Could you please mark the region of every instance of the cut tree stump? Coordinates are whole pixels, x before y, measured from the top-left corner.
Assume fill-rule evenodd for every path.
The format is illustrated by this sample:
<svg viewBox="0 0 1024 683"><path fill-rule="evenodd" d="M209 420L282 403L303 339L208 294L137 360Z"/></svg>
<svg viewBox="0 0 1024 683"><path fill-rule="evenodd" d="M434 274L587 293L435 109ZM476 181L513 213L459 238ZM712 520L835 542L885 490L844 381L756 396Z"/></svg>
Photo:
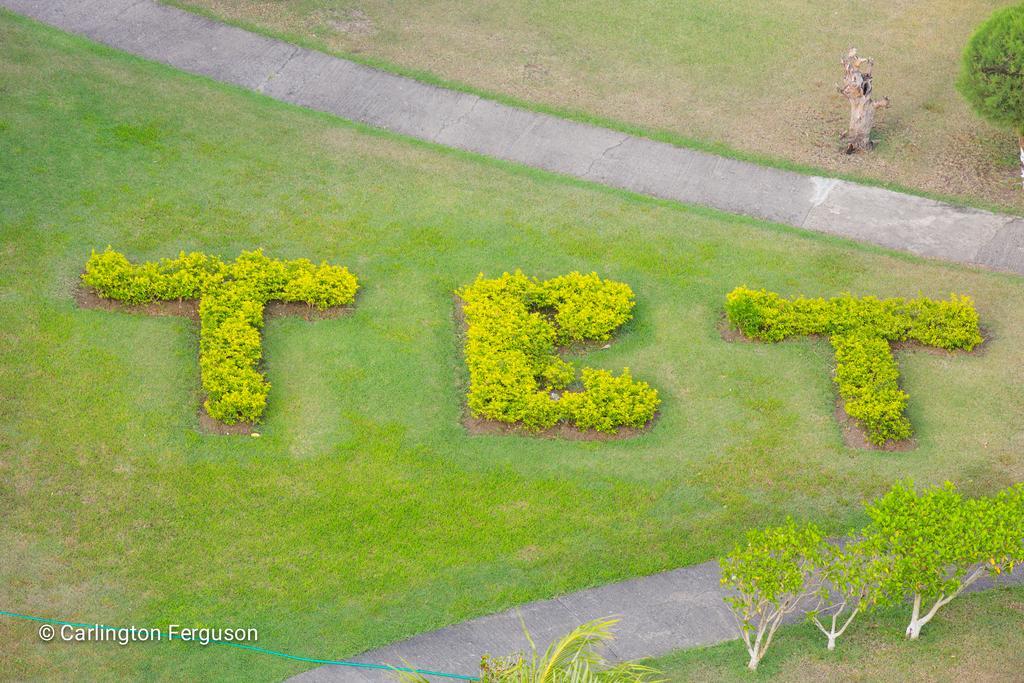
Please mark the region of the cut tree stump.
<svg viewBox="0 0 1024 683"><path fill-rule="evenodd" d="M852 154L859 151L868 151L874 146L870 136L874 122L876 109L887 108L890 103L888 96L876 101L872 99L872 77L873 59L858 56L857 49L851 47L841 61L844 68L844 83L838 89L850 102L850 118L848 130L840 137L847 141L846 154Z"/></svg>

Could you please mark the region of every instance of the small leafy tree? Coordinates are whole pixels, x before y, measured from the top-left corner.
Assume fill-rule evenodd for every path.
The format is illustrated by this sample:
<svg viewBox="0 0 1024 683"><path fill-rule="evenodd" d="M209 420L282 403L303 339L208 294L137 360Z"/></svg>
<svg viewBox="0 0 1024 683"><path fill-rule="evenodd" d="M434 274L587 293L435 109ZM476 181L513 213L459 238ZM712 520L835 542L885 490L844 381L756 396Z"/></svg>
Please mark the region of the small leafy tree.
<svg viewBox="0 0 1024 683"><path fill-rule="evenodd" d="M963 57L962 69L957 84L959 90L977 114L995 124L1015 131L1019 138L1022 178L1024 178L1024 5L1016 5L996 11L976 32L967 44Z"/></svg>
<svg viewBox="0 0 1024 683"><path fill-rule="evenodd" d="M828 639L827 649L833 650L837 639L846 631L857 615L869 610L883 600L886 581L889 574L888 558L879 555L877 544L868 538L859 538L843 543L827 542L821 552L818 579L817 604L814 609L808 612L808 618Z"/></svg>
<svg viewBox="0 0 1024 683"><path fill-rule="evenodd" d="M917 493L911 482L896 484L888 493L866 507L871 521L866 532L890 563L891 572L884 587L891 597L913 596L912 617L906 631L907 638L917 639L922 629L937 612L985 574L999 575L1009 571L1024 559L1024 489L1018 486L990 498L964 500L951 482Z"/></svg>
<svg viewBox="0 0 1024 683"><path fill-rule="evenodd" d="M524 623L523 630L532 650L529 657L519 654L503 657L484 656L481 662L480 683L661 683L658 671L635 662L625 662L609 667L598 651L600 646L614 639L612 631L618 619L598 619L580 625L560 640L551 644L543 654L539 653ZM430 683L422 674L399 671L398 678L405 683Z"/></svg>
<svg viewBox="0 0 1024 683"><path fill-rule="evenodd" d="M748 532L746 546L738 546L728 555L720 560L722 571L722 585L732 592L724 598L737 620L743 641L750 656L747 668L755 670L768 649L777 630L786 615L796 611L804 600L816 594L817 590L811 583L815 576L815 568L819 565L822 546L822 534L818 528L810 524L798 526L790 519L784 526Z"/></svg>

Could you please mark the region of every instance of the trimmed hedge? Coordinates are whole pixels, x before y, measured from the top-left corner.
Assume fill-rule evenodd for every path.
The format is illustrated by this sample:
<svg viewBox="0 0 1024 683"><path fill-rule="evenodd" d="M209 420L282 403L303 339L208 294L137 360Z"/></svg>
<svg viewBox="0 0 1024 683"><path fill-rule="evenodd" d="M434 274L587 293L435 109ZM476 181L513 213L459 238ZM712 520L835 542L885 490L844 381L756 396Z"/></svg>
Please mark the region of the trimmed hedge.
<svg viewBox="0 0 1024 683"><path fill-rule="evenodd" d="M880 445L889 440L902 440L911 437L912 427L903 412L909 396L898 387L899 371L890 349L890 342L911 341L949 350L969 350L982 342L978 315L970 297L953 295L947 300L893 298L884 300L873 297L856 298L848 294L830 299L784 298L773 292L738 287L727 295L725 308L730 322L749 338L775 342L791 336L828 334L836 354L836 370L834 378L848 414L862 422L872 443Z"/></svg>
<svg viewBox="0 0 1024 683"><path fill-rule="evenodd" d="M517 271L491 280L480 275L474 283L456 292L464 303L463 311L467 325L465 354L470 376L467 404L475 417L522 425L538 431L564 420L580 428L615 434L621 426L642 427L652 419L660 403L657 391L642 381L633 380L627 368L618 377L604 370L585 368L581 372L582 391L566 391L576 380L576 367L557 356L557 347L588 340L605 341L630 318L635 296L627 285L575 272L543 282ZM551 394L561 390L558 399Z"/></svg>
<svg viewBox="0 0 1024 683"><path fill-rule="evenodd" d="M320 309L352 303L358 288L357 279L346 268L323 263L317 266L307 259L281 260L267 258L260 250L242 253L234 262L226 263L216 257L196 252L182 253L176 258L134 265L122 254L108 247L103 253L92 252L81 280L103 297L131 304L142 304L158 301L199 299L201 382L208 396L203 406L211 417L227 424L258 421L263 414L270 385L257 369L262 355L260 335L265 304L272 300L302 302Z"/></svg>

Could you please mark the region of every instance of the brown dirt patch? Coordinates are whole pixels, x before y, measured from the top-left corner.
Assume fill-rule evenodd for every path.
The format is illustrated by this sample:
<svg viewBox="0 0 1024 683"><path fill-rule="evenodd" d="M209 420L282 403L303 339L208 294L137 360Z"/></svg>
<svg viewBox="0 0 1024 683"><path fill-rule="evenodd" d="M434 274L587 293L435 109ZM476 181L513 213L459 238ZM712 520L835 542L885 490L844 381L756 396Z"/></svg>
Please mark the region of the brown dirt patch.
<svg viewBox="0 0 1024 683"><path fill-rule="evenodd" d="M129 304L101 297L93 290L80 284L73 291L74 300L80 308L159 316L171 316L186 317L198 322L198 300L164 301L157 301L145 304ZM338 318L351 313L355 309L355 305L337 306L322 310L300 302L269 301L264 306L264 320L280 317L298 317L308 321Z"/></svg>
<svg viewBox="0 0 1024 683"><path fill-rule="evenodd" d="M229 425L212 418L206 411L201 401L198 412L199 426L199 431L204 434L221 435L251 435L258 432L258 425L253 423L241 422Z"/></svg>
<svg viewBox="0 0 1024 683"><path fill-rule="evenodd" d="M900 351L909 350L942 357L967 356L980 356L987 353L990 343L995 338L988 328L981 326L980 331L982 338L982 342L969 351L961 350L950 350L929 346L913 341L891 342L890 346L894 354Z"/></svg>
<svg viewBox="0 0 1024 683"><path fill-rule="evenodd" d="M723 312L720 316L717 327L722 340L731 343L759 343L747 337L739 330L731 325L726 314Z"/></svg>
<svg viewBox="0 0 1024 683"><path fill-rule="evenodd" d="M837 397L835 406L834 415L841 428L844 445L851 449L883 451L888 452L904 452L913 450L917 448L917 441L913 438L899 441L889 440L880 446L875 445L868 439L866 431L860 421L850 416L845 409L845 403L841 397Z"/></svg>
<svg viewBox="0 0 1024 683"><path fill-rule="evenodd" d="M114 300L101 297L93 290L80 284L74 289L73 296L75 301L80 308L159 316L169 316L186 317L198 322L198 302L194 300L170 301L160 301L137 305L127 304Z"/></svg>
<svg viewBox="0 0 1024 683"><path fill-rule="evenodd" d="M562 422L546 429L532 430L520 424L513 424L475 417L464 403L462 417L460 422L470 435L510 435L574 441L617 441L636 437L651 430L660 417L660 411L656 413L650 421L641 428L621 427L614 435L591 429L583 430L573 425ZM453 299L453 319L455 323L460 354L464 348L467 326L463 309L463 301L457 294ZM555 350L559 353L581 354L587 351L607 347L612 342L593 342ZM465 377L459 376L456 381L462 396L467 394L468 387Z"/></svg>
<svg viewBox="0 0 1024 683"><path fill-rule="evenodd" d="M460 422L470 435L509 435L551 439L561 439L571 441L617 441L636 437L650 431L658 420L660 413L656 413L652 420L641 428L621 427L614 435L591 429L582 430L575 426L563 422L542 430L531 430L519 424L513 424L473 417L467 411Z"/></svg>
<svg viewBox="0 0 1024 683"><path fill-rule="evenodd" d="M530 545L519 549L516 554L517 559L526 562L534 562L542 555L542 549L536 545Z"/></svg>
<svg viewBox="0 0 1024 683"><path fill-rule="evenodd" d="M354 37L368 37L376 33L376 25L372 18L361 10L357 9L343 10L333 10L325 12L321 15L324 22L333 29L343 34Z"/></svg>
<svg viewBox="0 0 1024 683"><path fill-rule="evenodd" d="M354 305L337 306L321 310L312 306L299 302L269 301L264 308L264 320L280 317L298 317L308 321L335 319L352 313L355 309Z"/></svg>

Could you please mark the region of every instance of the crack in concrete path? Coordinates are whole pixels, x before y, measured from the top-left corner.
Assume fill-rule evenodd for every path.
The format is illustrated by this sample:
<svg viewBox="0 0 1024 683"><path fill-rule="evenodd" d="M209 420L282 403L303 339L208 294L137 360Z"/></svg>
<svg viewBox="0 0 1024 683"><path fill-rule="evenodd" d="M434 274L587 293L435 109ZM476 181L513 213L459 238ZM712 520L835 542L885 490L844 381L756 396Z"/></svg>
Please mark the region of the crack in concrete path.
<svg viewBox="0 0 1024 683"><path fill-rule="evenodd" d="M115 16L115 18L120 18L122 17L133 9L145 3L149 0L136 0L119 11Z"/></svg>
<svg viewBox="0 0 1024 683"><path fill-rule="evenodd" d="M276 69L268 75L266 77L255 89L258 92L263 93L265 89L274 79L278 77L297 55L301 53L302 49L298 46L295 46L294 48Z"/></svg>
<svg viewBox="0 0 1024 683"><path fill-rule="evenodd" d="M595 166L600 162L604 160L609 153L618 148L630 140L632 136L624 134L621 140L609 146L591 161L587 168L581 175L581 177L586 178L590 177Z"/></svg>
<svg viewBox="0 0 1024 683"><path fill-rule="evenodd" d="M450 121L443 123L432 139L436 141L440 140L446 130L460 124L466 120L471 116L482 98L474 95L471 105L467 110Z"/></svg>

